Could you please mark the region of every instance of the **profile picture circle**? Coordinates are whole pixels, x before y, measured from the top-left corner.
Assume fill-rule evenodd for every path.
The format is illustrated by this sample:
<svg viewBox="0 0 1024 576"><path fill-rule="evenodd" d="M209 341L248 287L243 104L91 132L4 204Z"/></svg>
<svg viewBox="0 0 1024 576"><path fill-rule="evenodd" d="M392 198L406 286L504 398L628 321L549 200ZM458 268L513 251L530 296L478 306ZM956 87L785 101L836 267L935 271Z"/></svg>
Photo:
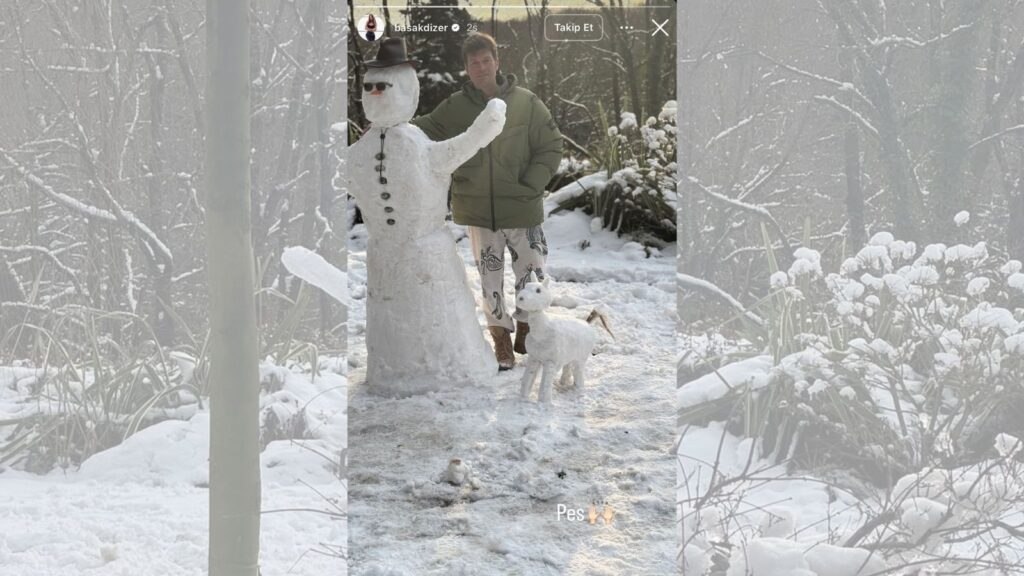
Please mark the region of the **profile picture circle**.
<svg viewBox="0 0 1024 576"><path fill-rule="evenodd" d="M371 13L361 17L357 24L357 30L360 37L364 40L370 42L375 42L383 37L386 26L386 22L383 17Z"/></svg>

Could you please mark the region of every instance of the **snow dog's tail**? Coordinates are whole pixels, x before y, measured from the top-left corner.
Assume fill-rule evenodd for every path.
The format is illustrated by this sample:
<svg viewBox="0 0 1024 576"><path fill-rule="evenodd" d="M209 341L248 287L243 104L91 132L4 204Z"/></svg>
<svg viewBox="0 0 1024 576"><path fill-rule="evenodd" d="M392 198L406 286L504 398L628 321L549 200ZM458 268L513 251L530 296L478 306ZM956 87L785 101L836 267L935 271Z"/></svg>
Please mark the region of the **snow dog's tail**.
<svg viewBox="0 0 1024 576"><path fill-rule="evenodd" d="M587 318L586 322L592 325L599 321L601 327L615 340L615 337L610 328L608 319L606 315L597 309L595 308L590 313Z"/></svg>

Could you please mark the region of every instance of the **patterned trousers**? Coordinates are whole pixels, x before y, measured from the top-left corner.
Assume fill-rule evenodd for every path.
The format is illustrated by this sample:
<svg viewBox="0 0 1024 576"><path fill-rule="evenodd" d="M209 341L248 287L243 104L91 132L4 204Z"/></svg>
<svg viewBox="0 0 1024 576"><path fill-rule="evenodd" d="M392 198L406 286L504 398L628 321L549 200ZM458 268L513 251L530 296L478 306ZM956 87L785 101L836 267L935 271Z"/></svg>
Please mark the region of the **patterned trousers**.
<svg viewBox="0 0 1024 576"><path fill-rule="evenodd" d="M531 272L535 273L541 281L544 277L543 269L548 250L542 227L539 225L531 228L505 229L494 231L487 228L468 226L467 231L480 276L484 311L489 326L500 326L514 332L513 319L528 323L528 313L517 308L511 317L506 309L504 287L505 255L506 246L511 257L511 264L515 279L515 288L517 292L529 281Z"/></svg>

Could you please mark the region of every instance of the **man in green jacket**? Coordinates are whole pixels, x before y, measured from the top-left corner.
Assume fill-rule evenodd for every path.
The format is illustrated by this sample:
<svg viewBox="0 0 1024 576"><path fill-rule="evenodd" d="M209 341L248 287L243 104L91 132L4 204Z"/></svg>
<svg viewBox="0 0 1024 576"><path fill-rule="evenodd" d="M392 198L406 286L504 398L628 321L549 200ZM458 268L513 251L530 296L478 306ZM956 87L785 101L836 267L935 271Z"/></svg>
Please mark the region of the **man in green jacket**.
<svg viewBox="0 0 1024 576"><path fill-rule="evenodd" d="M516 76L500 74L496 43L491 36L479 33L468 36L462 47L465 70L470 79L460 91L448 97L432 112L411 121L435 141L451 138L465 131L491 98L501 98L507 106L505 127L497 138L454 172L451 193L451 210L455 223L466 226L480 275L484 301L484 309L500 370L511 369L515 362L514 352L526 354L525 339L529 329L527 312L518 309L510 316L505 306L503 285L506 246L509 252L517 290L523 287L533 272L542 280L547 247L541 225L544 219L543 192L561 161L561 135L546 107L534 93L516 85ZM514 346L510 334L514 330L516 337Z"/></svg>

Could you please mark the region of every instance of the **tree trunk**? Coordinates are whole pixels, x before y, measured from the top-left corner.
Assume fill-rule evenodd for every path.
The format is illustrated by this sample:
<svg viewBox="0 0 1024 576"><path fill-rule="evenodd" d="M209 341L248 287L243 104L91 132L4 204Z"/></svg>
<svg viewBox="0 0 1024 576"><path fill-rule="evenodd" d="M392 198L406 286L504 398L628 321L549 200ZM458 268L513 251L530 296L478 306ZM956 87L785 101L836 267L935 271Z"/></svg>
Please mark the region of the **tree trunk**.
<svg viewBox="0 0 1024 576"><path fill-rule="evenodd" d="M1024 168L1017 172L1017 177L1013 180L1012 187L1009 192L1009 224L1006 239L1009 257L1024 262Z"/></svg>
<svg viewBox="0 0 1024 576"><path fill-rule="evenodd" d="M621 25L629 21L626 14L626 10L620 6L616 10L614 2L611 7L603 9L603 14L607 17L606 21L610 23L611 34L613 45L623 62L626 73L631 107L636 116L638 122L641 126L646 118L640 93L641 87L641 81L638 74L634 56L629 40L620 29Z"/></svg>
<svg viewBox="0 0 1024 576"><path fill-rule="evenodd" d="M390 12L387 2L387 0L382 0L382 9L384 14L385 22L385 37L391 37L393 33L393 24L391 19Z"/></svg>
<svg viewBox="0 0 1024 576"><path fill-rule="evenodd" d="M20 281L9 265L4 254L0 251L0 343L4 343L0 348L4 351L0 356L0 362L8 361L21 356L24 352L24 347L19 338L7 339L7 332L18 324L19 320L15 319L12 311L3 309L2 305L6 302L20 303L25 301L26 297ZM13 342L13 346L8 343Z"/></svg>
<svg viewBox="0 0 1024 576"><path fill-rule="evenodd" d="M258 576L260 524L259 397L258 347L254 295L254 265L250 217L250 31L249 0L207 0L207 95L206 176L207 271L209 284L211 425L210 458L209 576Z"/></svg>
<svg viewBox="0 0 1024 576"><path fill-rule="evenodd" d="M324 52L327 44L327 36L324 27L329 15L326 2L318 0L314 30L315 45L318 51L318 64L319 68L314 89L314 101L318 146L317 150L319 174L319 211L324 225L320 227L318 240L319 252L327 261L343 269L338 248L333 236L332 209L335 193L331 182L335 171L331 161L330 147L329 96L329 86L334 69L327 64L327 56ZM323 291L319 291L320 327L321 337L325 336L336 323L338 305ZM325 227L332 227L330 231L324 230Z"/></svg>
<svg viewBox="0 0 1024 576"><path fill-rule="evenodd" d="M159 238L168 238L165 198L167 183L164 173L164 97L169 70L163 54L157 53L149 58L151 75L150 100L150 156L148 186L149 224ZM148 318L159 343L165 347L175 344L175 327L171 316L164 307L173 307L172 290L173 269L172 264L153 258L148 262L150 289L153 298L148 307ZM166 48L166 13L156 22L157 48ZM153 0L152 5L155 13L160 13L160 3L167 0Z"/></svg>
<svg viewBox="0 0 1024 576"><path fill-rule="evenodd" d="M944 235L958 210L971 209L969 196L965 192L965 171L970 153L968 140L970 104L974 96L975 58L977 39L976 29L980 26L982 2L958 2L953 9L954 17L951 26L975 24L974 28L961 31L938 46L936 53L940 77L933 85L938 97L930 110L931 120L929 146L933 162L928 200L930 222L938 234L931 234L928 240L949 242L954 238Z"/></svg>
<svg viewBox="0 0 1024 576"><path fill-rule="evenodd" d="M4 255L0 252L0 303L7 302L25 302L25 294L20 282L14 272L10 267Z"/></svg>
<svg viewBox="0 0 1024 576"><path fill-rule="evenodd" d="M859 128L853 118L846 118L844 130L844 169L847 186L846 203L848 230L846 250L847 255L855 254L864 246L866 237L865 222L865 209L861 178L861 172ZM854 73L853 57L847 54L844 58L843 65L843 82L852 82ZM852 108L854 95L848 94L845 104Z"/></svg>
<svg viewBox="0 0 1024 576"><path fill-rule="evenodd" d="M911 162L901 138L902 122L888 80L883 74L886 69L879 66L877 62L858 52L857 60L860 66L865 94L875 108L875 126L878 130L880 150L879 158L882 163L887 185L886 192L893 230L899 238L917 241L922 241L920 222L923 210L921 192L913 175ZM858 43L837 7L838 2L834 0L822 4L836 26L843 43L853 46Z"/></svg>
<svg viewBox="0 0 1024 576"><path fill-rule="evenodd" d="M619 73L619 69L615 62L610 62L612 74L613 106L613 116L610 122L610 126L617 126L621 120L622 108L622 97L620 92Z"/></svg>
<svg viewBox="0 0 1024 576"><path fill-rule="evenodd" d="M666 99L662 87L662 70L666 44L669 38L664 34L658 32L648 43L645 86L646 92L646 110L648 115L656 115L660 110ZM648 7L647 18L650 22L659 21L665 17L656 18L665 12Z"/></svg>

